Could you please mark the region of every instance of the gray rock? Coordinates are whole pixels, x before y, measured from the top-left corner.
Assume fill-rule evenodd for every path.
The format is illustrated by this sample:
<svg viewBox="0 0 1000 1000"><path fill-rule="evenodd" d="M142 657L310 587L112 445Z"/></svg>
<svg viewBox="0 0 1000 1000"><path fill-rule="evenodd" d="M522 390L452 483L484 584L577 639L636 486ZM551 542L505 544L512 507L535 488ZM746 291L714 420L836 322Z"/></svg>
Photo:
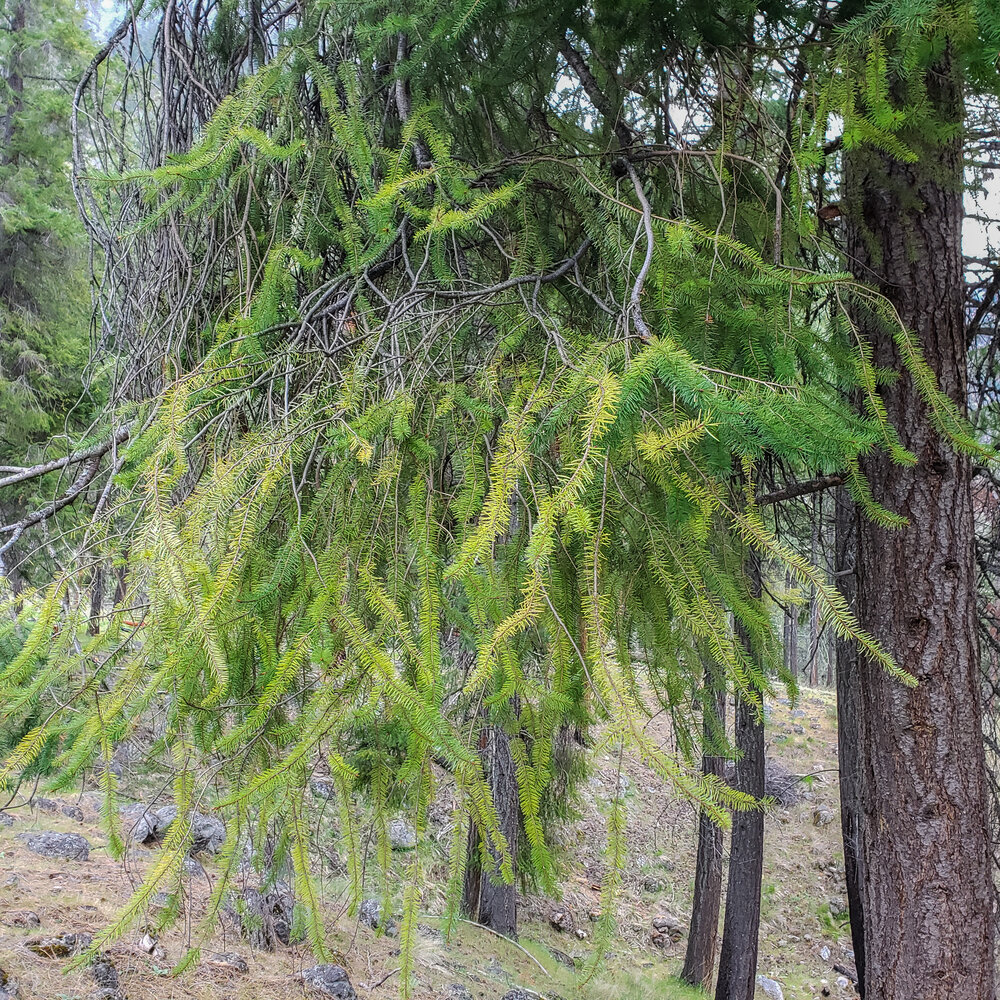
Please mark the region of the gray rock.
<svg viewBox="0 0 1000 1000"><path fill-rule="evenodd" d="M188 854L183 860L183 866L186 873L193 877L200 877L205 875L205 868L198 860Z"/></svg>
<svg viewBox="0 0 1000 1000"><path fill-rule="evenodd" d="M191 852L199 852L203 851L210 854L216 854L221 850L226 838L226 828L222 821L215 817L193 812L191 819L192 841Z"/></svg>
<svg viewBox="0 0 1000 1000"><path fill-rule="evenodd" d="M32 800L32 804L38 809L47 813L55 813L59 807L58 801L42 797L39 797Z"/></svg>
<svg viewBox="0 0 1000 1000"><path fill-rule="evenodd" d="M830 961L831 953L830 948L824 945L820 950L819 954L821 959L825 962Z"/></svg>
<svg viewBox="0 0 1000 1000"><path fill-rule="evenodd" d="M19 1000L21 994L17 982L2 969L0 969L0 1000Z"/></svg>
<svg viewBox="0 0 1000 1000"><path fill-rule="evenodd" d="M767 977L759 974L756 978L756 983L759 988L769 1000L784 1000L784 996L781 985L776 981Z"/></svg>
<svg viewBox="0 0 1000 1000"><path fill-rule="evenodd" d="M833 814L830 809L821 806L813 810L812 815L812 824L817 827L829 825L833 820Z"/></svg>
<svg viewBox="0 0 1000 1000"><path fill-rule="evenodd" d="M363 900L359 909L358 919L361 924L372 929L377 929L381 923L382 917L382 909L381 902L375 898L367 898Z"/></svg>
<svg viewBox="0 0 1000 1000"><path fill-rule="evenodd" d="M63 933L55 935L30 938L24 942L26 947L35 954L47 958L62 958L71 956L84 950L91 944L92 938L90 934L82 933Z"/></svg>
<svg viewBox="0 0 1000 1000"><path fill-rule="evenodd" d="M570 956L564 952L558 949L550 947L548 950L556 962L570 969L575 969L575 960Z"/></svg>
<svg viewBox="0 0 1000 1000"><path fill-rule="evenodd" d="M157 815L156 810L151 810L141 804L125 806L121 811L124 831L127 839L131 842L139 844L144 844L155 840L157 832Z"/></svg>
<svg viewBox="0 0 1000 1000"><path fill-rule="evenodd" d="M575 925L575 921L571 910L565 907L559 907L549 913L549 923L552 928L561 932L571 932Z"/></svg>
<svg viewBox="0 0 1000 1000"><path fill-rule="evenodd" d="M357 995L346 972L341 966L328 964L321 964L305 970L301 973L301 979L313 990L324 995L334 997L338 1000L356 1000Z"/></svg>
<svg viewBox="0 0 1000 1000"><path fill-rule="evenodd" d="M63 805L60 811L66 816L79 822L84 822L84 814L82 810L79 806L71 805Z"/></svg>
<svg viewBox="0 0 1000 1000"><path fill-rule="evenodd" d="M790 712L790 718L797 719L801 719L806 717L806 711L796 708Z"/></svg>
<svg viewBox="0 0 1000 1000"><path fill-rule="evenodd" d="M775 799L781 807L788 807L795 804L801 798L802 790L799 776L788 771L783 765L776 761L769 758L765 760L765 796ZM731 760L725 764L724 778L731 785L735 780L735 764Z"/></svg>
<svg viewBox="0 0 1000 1000"><path fill-rule="evenodd" d="M290 945L294 905L294 898L286 883L279 882L270 889L249 888L243 891L237 902L235 915L241 934L253 947L271 951L279 944Z"/></svg>
<svg viewBox="0 0 1000 1000"><path fill-rule="evenodd" d="M32 852L41 856L66 860L89 861L90 843L79 834L50 831L46 832L17 834L17 838Z"/></svg>
<svg viewBox="0 0 1000 1000"><path fill-rule="evenodd" d="M837 986L842 989L846 989L849 984L849 980L844 976L840 976L836 981Z"/></svg>
<svg viewBox="0 0 1000 1000"><path fill-rule="evenodd" d="M655 915L651 922L654 931L666 936L673 942L679 941L683 936L685 932L685 928L682 922L672 914L666 913Z"/></svg>
<svg viewBox="0 0 1000 1000"><path fill-rule="evenodd" d="M506 992L500 1000L538 1000L539 994L533 992L523 988L515 988Z"/></svg>
<svg viewBox="0 0 1000 1000"><path fill-rule="evenodd" d="M0 922L9 927L16 928L32 929L40 926L40 919L37 913L30 910L23 909L19 910L10 910L5 912L0 918Z"/></svg>
<svg viewBox="0 0 1000 1000"><path fill-rule="evenodd" d="M331 779L323 777L314 777L309 780L309 786L310 790L315 797L322 800L330 801L336 799L336 787Z"/></svg>
<svg viewBox="0 0 1000 1000"><path fill-rule="evenodd" d="M177 808L169 804L154 810L148 809L142 805L126 807L123 811L127 836L132 842L150 845L163 840L177 817ZM224 824L218 818L195 812L190 817L192 841L190 853L205 852L215 854L220 850L225 840L226 833Z"/></svg>
<svg viewBox="0 0 1000 1000"><path fill-rule="evenodd" d="M98 956L91 965L90 972L97 986L94 996L99 1000L126 1000L121 990L118 973L109 955L105 953Z"/></svg>
<svg viewBox="0 0 1000 1000"><path fill-rule="evenodd" d="M0 812L0 826L10 827L14 825L17 819L11 814L4 812Z"/></svg>
<svg viewBox="0 0 1000 1000"><path fill-rule="evenodd" d="M388 839L393 850L411 850L417 846L417 838L415 829L409 822L400 818L388 821Z"/></svg>
<svg viewBox="0 0 1000 1000"><path fill-rule="evenodd" d="M205 964L220 969L228 970L236 973L245 974L249 972L249 966L245 959L240 955L236 953L227 952L225 953L213 953L208 955L205 960Z"/></svg>
<svg viewBox="0 0 1000 1000"><path fill-rule="evenodd" d="M463 984L457 983L449 983L445 989L443 995L451 1000L474 1000L472 993Z"/></svg>
<svg viewBox="0 0 1000 1000"><path fill-rule="evenodd" d="M178 811L175 805L171 804L167 804L157 809L154 814L153 829L153 834L158 838L163 838L167 833L170 826L177 817Z"/></svg>
<svg viewBox="0 0 1000 1000"><path fill-rule="evenodd" d="M848 916L848 907L845 901L840 897L831 897L828 902L829 912L834 919L846 919Z"/></svg>

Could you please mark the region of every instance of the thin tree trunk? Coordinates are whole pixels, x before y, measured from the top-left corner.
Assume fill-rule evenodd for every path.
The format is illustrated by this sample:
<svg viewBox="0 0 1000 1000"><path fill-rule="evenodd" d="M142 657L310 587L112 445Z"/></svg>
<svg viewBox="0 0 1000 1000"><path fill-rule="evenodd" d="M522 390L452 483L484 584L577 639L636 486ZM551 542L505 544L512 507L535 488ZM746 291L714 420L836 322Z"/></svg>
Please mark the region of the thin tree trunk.
<svg viewBox="0 0 1000 1000"><path fill-rule="evenodd" d="M760 809L736 812L733 820L725 915L718 981L715 996L716 1000L751 1000L754 994L757 961L763 855L764 815ZM735 765L735 784L738 789L760 799L764 793L764 732L763 719L757 707L737 696L735 716L735 744L741 755ZM747 565L748 577L754 596L759 596L761 587L760 564L756 555L750 555ZM750 640L744 629L738 625L741 640L752 653Z"/></svg>
<svg viewBox="0 0 1000 1000"><path fill-rule="evenodd" d="M699 816L697 858L692 910L686 955L681 977L687 983L710 990L713 977L721 900L723 867L723 830L702 811ZM706 661L704 676L704 690L702 706L704 750L702 760L702 774L724 777L725 757L715 753L724 742L725 725L726 687L718 667Z"/></svg>
<svg viewBox="0 0 1000 1000"><path fill-rule="evenodd" d="M784 625L784 646L785 666L792 678L797 678L798 672L798 609L796 605L789 604L785 612ZM790 590L794 584L794 580L790 572L786 572L786 590Z"/></svg>
<svg viewBox="0 0 1000 1000"><path fill-rule="evenodd" d="M117 568L115 587L112 600L112 606L116 608L123 604L126 597L127 591L128 558L129 554L127 549L123 555L123 563Z"/></svg>
<svg viewBox="0 0 1000 1000"><path fill-rule="evenodd" d="M91 583L91 604L88 625L88 634L93 635L99 634L100 624L105 595L105 574L103 568L100 564L96 564L93 569Z"/></svg>
<svg viewBox="0 0 1000 1000"><path fill-rule="evenodd" d="M819 608L816 591L813 589L810 602L810 637L809 646L810 660L809 685L815 688L819 685ZM813 511L813 519L811 537L811 564L817 567L819 558L819 533L822 511L821 494L814 498Z"/></svg>
<svg viewBox="0 0 1000 1000"><path fill-rule="evenodd" d="M859 757L859 718L861 693L858 677L858 650L855 642L839 637L835 640L838 729L838 753L842 835L845 864L845 874L852 940L860 995L865 997L865 954L862 888L864 882L863 859L861 853L861 791L862 769ZM856 585L855 568L857 537L857 509L846 489L840 487L835 494L835 544L834 567L838 589L851 610L856 609Z"/></svg>
<svg viewBox="0 0 1000 1000"><path fill-rule="evenodd" d="M516 882L507 885L499 875L500 856L483 843L480 831L471 823L469 832L467 865L463 889L462 910L468 918L508 937L517 937L517 901ZM488 784L492 793L500 828L506 839L512 856L516 860L521 820L515 764L507 735L500 726L485 726L481 734L480 751ZM484 850L489 860L487 867L483 867Z"/></svg>
<svg viewBox="0 0 1000 1000"><path fill-rule="evenodd" d="M865 656L859 657L858 674L862 695L858 745L865 779L861 782L866 993L873 1000L987 1000L994 997L994 931L991 872L988 859L976 609L976 579L969 460L939 434L912 379L906 375L878 387L889 418L903 445L918 458L915 468L898 465L882 452L866 456L861 463L877 500L910 519L905 529L888 530L863 517L858 526L857 596L859 620L919 683L908 689ZM955 125L955 136L947 141L912 129L903 138L918 155L908 164L872 148L854 148L845 153L847 244L853 272L889 298L904 324L914 332L943 390L962 408L967 392L961 244L963 169L961 126L963 119L961 76L948 47L925 77L926 102L938 121ZM858 308L855 319L878 367L901 370L904 366L889 324Z"/></svg>
<svg viewBox="0 0 1000 1000"><path fill-rule="evenodd" d="M837 638L834 630L829 627L826 631L826 667L825 686L833 689L835 682L836 645Z"/></svg>

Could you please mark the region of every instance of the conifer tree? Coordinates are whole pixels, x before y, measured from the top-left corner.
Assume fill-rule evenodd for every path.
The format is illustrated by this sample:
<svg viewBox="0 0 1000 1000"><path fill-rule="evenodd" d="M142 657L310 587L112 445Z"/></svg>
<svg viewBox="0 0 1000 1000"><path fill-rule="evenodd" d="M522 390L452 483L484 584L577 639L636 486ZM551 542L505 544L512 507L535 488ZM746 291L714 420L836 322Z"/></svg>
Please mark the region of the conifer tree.
<svg viewBox="0 0 1000 1000"><path fill-rule="evenodd" d="M69 784L158 704L167 723L155 751L172 759L179 820L160 861L116 924L94 938L95 951L123 932L157 888L179 889L188 826L210 757L230 831L202 930L218 915L250 827L284 824L306 932L317 955L325 948L301 807L311 765L322 754L337 785L354 905L362 896L358 815L372 825L378 865L390 869L387 814L402 804L422 832L440 761L452 774L460 801L449 860L449 901L459 905L471 835L489 877L511 883L517 852L544 887L560 872L545 830L544 801L555 775L553 734L568 723L600 723L602 747L637 756L720 825L740 809L759 855L759 754L739 789L699 772L699 724L692 706L708 656L739 701L740 729L759 750L763 699L779 672L780 648L764 598L743 567L768 558L815 594L822 619L891 675L902 673L813 566L774 534L757 499L773 468L801 477L840 474L870 519L895 523L871 495L859 461L880 448L900 457L895 429L871 397L883 373L843 335L845 299L880 302L840 269L816 222L804 169L822 161L831 115L853 111L860 97L885 105L877 79L846 61L807 97L774 67L818 35L796 6L747 4L725 19L702 4L641 3L584 9L493 0L447 10L428 0L401 14L395 5L319 3L264 17L259 4L170 5L118 27L77 88L75 171L88 226L106 261L98 290L103 340L118 352L110 441L130 441L109 494L106 546L130 549L128 587L109 628L91 637L72 574L58 577L38 603L23 647L0 671L0 695L14 718L68 677L91 710L69 712L61 700L6 759L0 777L13 779L47 747L58 747L56 786ZM968 432L903 328L896 329L900 365L918 378L921 398L953 440ZM522 844L499 809L480 743L485 719L515 770ZM610 934L625 852L626 805L618 796L609 813L602 939ZM418 854L405 872L401 983L407 991L424 874ZM648 738L644 721L660 705L672 712L681 751L670 756ZM753 982L756 941L746 941L727 995L745 997ZM110 844L120 851L113 772L102 769ZM896 118L861 118L866 137L893 146ZM476 654L466 670L442 649L452 631ZM124 55L146 41L151 61L137 65ZM392 754L365 734L397 733ZM114 537L127 509L128 537Z"/></svg>
<svg viewBox="0 0 1000 1000"><path fill-rule="evenodd" d="M8 473L40 456L55 459L65 454L84 432L101 398L99 389L87 399L79 383L87 362L90 303L86 282L86 243L71 188L68 168L70 92L91 47L80 10L69 0L5 0L0 6L0 351L0 460ZM18 488L9 485L0 504L0 521L7 528L0 538L0 565L15 592L25 587L30 546L6 545L21 518L53 493L53 476L40 483L32 481Z"/></svg>
<svg viewBox="0 0 1000 1000"><path fill-rule="evenodd" d="M865 996L884 998L991 996L994 990L994 915L986 832L985 772L983 751L970 457L943 433L911 382L902 378L879 385L877 401L898 429L903 455L870 454L861 463L876 496L907 520L893 532L860 517L856 561L857 613L914 679L914 688L892 683L862 653L857 664L860 785L860 839ZM982 66L983 44L960 4L933 4L917 34L903 9L868 20L878 30L868 56L888 100L906 122L893 149L862 141L845 152L848 257L855 274L879 288L904 325L918 336L929 367L959 408L965 408L967 393L963 270L961 248L963 165L963 94L972 74ZM876 365L891 369L898 360L896 338L883 320L860 308L854 314L858 334ZM996 29L995 11L981 27Z"/></svg>

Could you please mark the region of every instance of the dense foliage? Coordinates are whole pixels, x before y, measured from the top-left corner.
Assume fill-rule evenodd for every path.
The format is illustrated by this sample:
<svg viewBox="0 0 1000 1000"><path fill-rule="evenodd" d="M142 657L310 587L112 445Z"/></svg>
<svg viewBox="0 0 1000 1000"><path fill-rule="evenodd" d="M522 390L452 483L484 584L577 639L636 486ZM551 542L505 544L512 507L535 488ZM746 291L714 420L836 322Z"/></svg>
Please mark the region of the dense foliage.
<svg viewBox="0 0 1000 1000"><path fill-rule="evenodd" d="M847 302L893 328L907 367L947 434L973 448L956 408L938 392L916 346L879 299L841 271L837 247L821 221L824 167L842 144L869 142L906 156L906 129L930 127L916 88L901 103L887 88L890 59L922 60L958 23L973 38L970 5L914 5L903 19L881 4L846 29L792 4L730 4L724 18L702 3L510 4L496 0L441 13L441 6L313 3L278 16L232 2L126 20L79 92L76 122L87 121L77 166L89 225L107 262L100 283L102 338L129 360L112 376L113 426L133 441L117 460L101 527L107 557L128 558L128 586L97 636L84 634L91 615L70 572L34 603L26 640L0 673L0 694L12 719L29 715L68 677L78 697L73 712L54 706L9 758L2 774L13 777L58 745L56 785L67 785L154 710L163 720L152 752L172 761L177 809L188 816L220 775L231 822L205 927L215 919L247 841L280 819L314 951L324 954L302 809L309 775L321 755L337 785L355 903L363 889L356 791L364 785L382 867L389 869L388 815L402 801L422 831L438 764L451 772L460 792L450 863L451 900L458 899L472 822L507 880L515 873L477 748L484 724L503 726L512 742L531 872L546 886L559 876L542 820L559 730L601 723L601 740L643 760L717 818L754 803L693 767L700 740L692 706L710 658L742 699L756 705L781 671L769 608L747 588L743 566L751 551L778 562L817 597L824 621L896 671L818 569L779 539L756 500L762 482L840 472L869 517L899 523L871 497L857 459L877 447L911 463L885 420L877 386L898 374L876 369L850 323ZM94 949L122 930L155 890L179 886L188 831L175 823L162 858L118 925L95 938ZM653 745L643 730L648 711L663 706L675 718L679 752ZM624 853L622 802L610 815L606 893L613 896ZM407 972L423 875L416 859L409 870L402 941ZM119 850L113 770L103 768L109 830ZM159 73L128 54L146 38ZM916 25L910 48L886 42Z"/></svg>

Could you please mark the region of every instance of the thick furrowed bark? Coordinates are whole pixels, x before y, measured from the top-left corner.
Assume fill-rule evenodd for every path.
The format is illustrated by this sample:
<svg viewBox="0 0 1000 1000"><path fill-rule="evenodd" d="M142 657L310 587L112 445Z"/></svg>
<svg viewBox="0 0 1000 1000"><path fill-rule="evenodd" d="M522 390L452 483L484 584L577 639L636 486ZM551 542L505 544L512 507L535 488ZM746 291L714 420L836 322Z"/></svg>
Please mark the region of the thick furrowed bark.
<svg viewBox="0 0 1000 1000"><path fill-rule="evenodd" d="M969 460L938 433L911 377L878 388L892 425L918 462L912 469L895 464L883 452L866 457L862 465L878 501L910 519L907 528L888 530L863 517L858 526L857 598L860 621L919 682L908 689L863 655L859 660L861 789L866 994L874 1000L987 1000L994 996L992 889L987 847L978 645L976 631L974 541ZM878 286L916 337L943 390L964 407L966 378L961 241L962 205L962 138L945 141L906 136L918 154L917 162L904 163L873 149L853 149L844 156L849 253L855 275ZM926 76L928 99L943 122L962 123L961 82L947 52ZM872 347L874 365L900 370L903 362L891 329L859 310L857 324Z"/></svg>
<svg viewBox="0 0 1000 1000"><path fill-rule="evenodd" d="M469 834L468 861L463 889L462 910L469 918L507 937L517 937L517 898L516 883L504 883L499 874L500 857L494 855L491 867L484 870L481 863L481 846L480 833L472 823ZM512 856L516 859L520 826L520 808L515 765L506 733L498 725L484 728L481 744L481 753L488 783L492 792L500 827L507 841Z"/></svg>

